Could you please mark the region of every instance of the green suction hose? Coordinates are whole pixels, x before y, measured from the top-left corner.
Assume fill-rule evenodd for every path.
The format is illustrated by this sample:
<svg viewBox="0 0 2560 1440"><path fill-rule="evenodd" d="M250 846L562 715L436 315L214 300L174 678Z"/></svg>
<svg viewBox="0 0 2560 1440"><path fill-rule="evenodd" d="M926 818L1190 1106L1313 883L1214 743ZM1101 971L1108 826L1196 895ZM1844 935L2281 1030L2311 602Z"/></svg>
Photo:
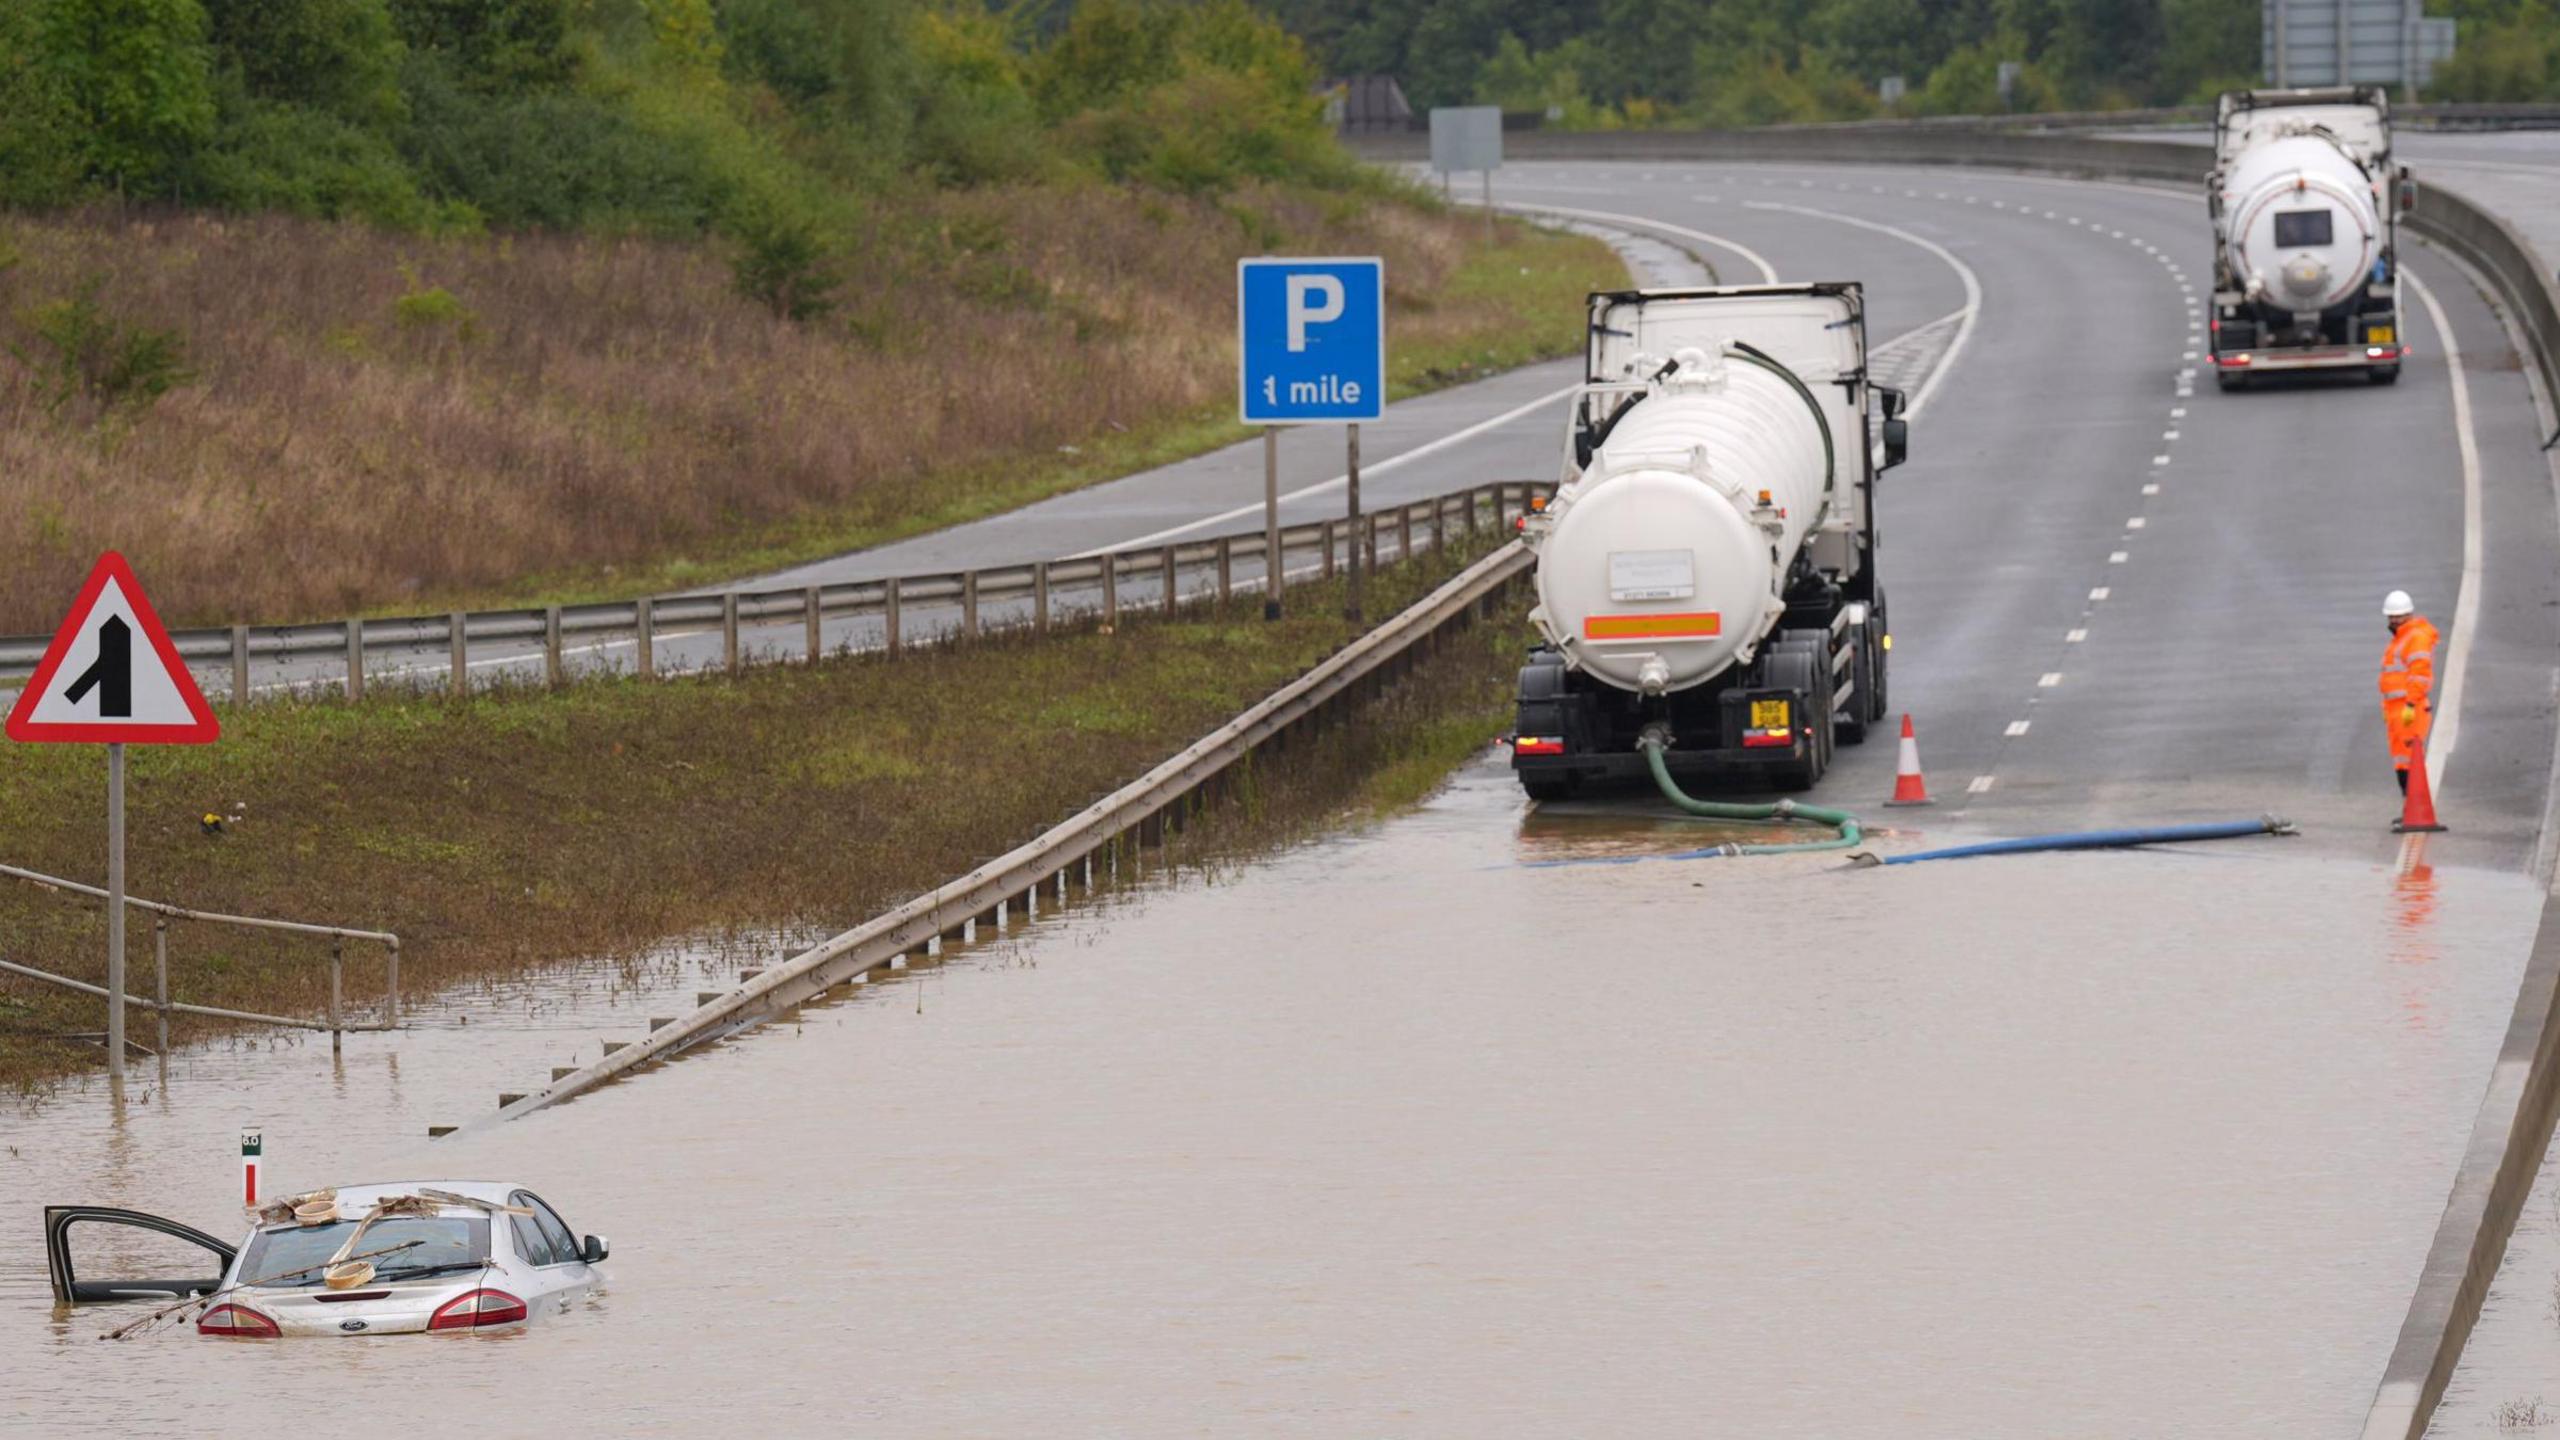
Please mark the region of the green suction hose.
<svg viewBox="0 0 2560 1440"><path fill-rule="evenodd" d="M1648 728L1636 741L1664 798L1686 813L1710 819L1751 822L1781 822L1802 820L1836 827L1837 836L1824 840L1777 844L1716 846L1716 853L1741 856L1801 853L1847 849L1862 843L1861 822L1846 812L1784 800L1765 804L1732 804L1697 800L1682 791L1670 773L1666 758L1667 746L1658 730Z"/></svg>

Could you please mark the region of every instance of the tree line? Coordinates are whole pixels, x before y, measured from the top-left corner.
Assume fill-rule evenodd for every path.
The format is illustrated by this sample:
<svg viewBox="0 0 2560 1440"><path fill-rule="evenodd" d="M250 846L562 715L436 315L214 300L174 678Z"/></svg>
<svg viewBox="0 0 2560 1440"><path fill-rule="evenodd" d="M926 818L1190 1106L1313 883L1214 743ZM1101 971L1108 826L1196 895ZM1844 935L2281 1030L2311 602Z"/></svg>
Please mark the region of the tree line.
<svg viewBox="0 0 2560 1440"><path fill-rule="evenodd" d="M1584 127L1677 123L1729 126L1919 114L2118 108L2208 102L2221 90L2257 83L2261 58L2261 0L1272 0L1272 7L1331 74L1393 74L1417 107L1487 102ZM2455 100L2560 99L2560 0L2431 0L2430 11L2458 19L2458 56L2436 75L2430 97ZM1889 106L1883 93L1889 76L1901 79L1903 97ZM2015 65L2005 95L2000 82L2003 63Z"/></svg>

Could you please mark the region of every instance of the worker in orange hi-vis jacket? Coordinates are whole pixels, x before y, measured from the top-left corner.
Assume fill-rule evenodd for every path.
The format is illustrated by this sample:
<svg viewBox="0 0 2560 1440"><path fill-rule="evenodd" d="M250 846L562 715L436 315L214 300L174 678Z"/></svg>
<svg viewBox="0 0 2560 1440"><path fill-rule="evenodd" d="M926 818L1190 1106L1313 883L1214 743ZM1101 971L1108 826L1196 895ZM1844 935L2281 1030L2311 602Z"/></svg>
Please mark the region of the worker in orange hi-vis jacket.
<svg viewBox="0 0 2560 1440"><path fill-rule="evenodd" d="M2412 757L2420 752L2432 723L2432 689L2438 633L2430 621L2416 613L2409 593L2395 589L2385 598L2384 615L2391 637L2383 656L2379 678L2379 690L2390 747L2401 790L2406 794Z"/></svg>

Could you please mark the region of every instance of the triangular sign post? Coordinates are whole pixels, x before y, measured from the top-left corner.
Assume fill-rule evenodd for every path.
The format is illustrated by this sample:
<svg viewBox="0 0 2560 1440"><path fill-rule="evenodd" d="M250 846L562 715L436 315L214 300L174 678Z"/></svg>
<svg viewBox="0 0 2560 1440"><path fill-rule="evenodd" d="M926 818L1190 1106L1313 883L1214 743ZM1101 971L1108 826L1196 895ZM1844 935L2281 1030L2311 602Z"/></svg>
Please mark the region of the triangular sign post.
<svg viewBox="0 0 2560 1440"><path fill-rule="evenodd" d="M11 739L32 742L146 743L207 743L219 737L218 723L126 560L112 550L101 556L6 720L5 732Z"/></svg>
<svg viewBox="0 0 2560 1440"><path fill-rule="evenodd" d="M5 733L14 741L105 743L108 752L107 1051L111 1093L121 1101L125 1058L125 744L130 743L207 743L219 737L219 725L124 557L112 551L103 553L5 721Z"/></svg>

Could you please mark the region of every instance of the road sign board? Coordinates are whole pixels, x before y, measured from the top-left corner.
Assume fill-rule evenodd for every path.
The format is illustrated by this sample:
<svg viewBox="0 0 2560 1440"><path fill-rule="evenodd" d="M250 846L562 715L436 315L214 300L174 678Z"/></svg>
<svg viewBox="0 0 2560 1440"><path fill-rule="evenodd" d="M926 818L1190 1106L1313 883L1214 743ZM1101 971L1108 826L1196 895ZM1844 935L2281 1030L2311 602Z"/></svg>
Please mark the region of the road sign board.
<svg viewBox="0 0 2560 1440"><path fill-rule="evenodd" d="M1253 425L1375 421L1384 413L1385 369L1382 261L1377 258L1263 258L1238 261L1241 419Z"/></svg>
<svg viewBox="0 0 2560 1440"><path fill-rule="evenodd" d="M109 551L100 558L6 720L5 734L17 741L112 743L206 743L218 738L219 725L124 557Z"/></svg>
<svg viewBox="0 0 2560 1440"><path fill-rule="evenodd" d="M1502 166L1503 139L1501 110L1494 106L1471 106L1463 107L1433 107L1429 116L1431 169L1441 174L1476 171L1489 172Z"/></svg>

